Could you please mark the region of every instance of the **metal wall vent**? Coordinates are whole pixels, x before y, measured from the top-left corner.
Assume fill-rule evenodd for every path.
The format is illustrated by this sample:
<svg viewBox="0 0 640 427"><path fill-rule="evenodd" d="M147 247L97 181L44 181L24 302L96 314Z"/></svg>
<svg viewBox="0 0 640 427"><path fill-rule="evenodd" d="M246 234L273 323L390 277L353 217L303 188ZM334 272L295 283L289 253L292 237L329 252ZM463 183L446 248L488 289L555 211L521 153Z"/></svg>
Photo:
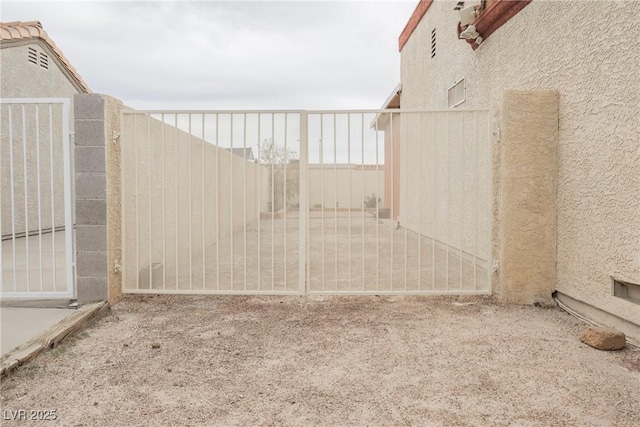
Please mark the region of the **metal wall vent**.
<svg viewBox="0 0 640 427"><path fill-rule="evenodd" d="M466 89L465 78L462 78L455 83L450 87L448 89L448 107L453 108L463 103L466 99Z"/></svg>
<svg viewBox="0 0 640 427"><path fill-rule="evenodd" d="M40 66L45 69L48 69L48 55L45 55L47 54L41 52L40 55Z"/></svg>
<svg viewBox="0 0 640 427"><path fill-rule="evenodd" d="M436 28L434 28L431 33L431 58L434 58L436 54Z"/></svg>
<svg viewBox="0 0 640 427"><path fill-rule="evenodd" d="M637 284L625 281L618 280L613 277L613 289L612 289L614 297L618 297L637 304L640 304L640 284Z"/></svg>
<svg viewBox="0 0 640 427"><path fill-rule="evenodd" d="M37 65L38 61L38 57L36 49L29 47L28 50L28 61L32 63Z"/></svg>

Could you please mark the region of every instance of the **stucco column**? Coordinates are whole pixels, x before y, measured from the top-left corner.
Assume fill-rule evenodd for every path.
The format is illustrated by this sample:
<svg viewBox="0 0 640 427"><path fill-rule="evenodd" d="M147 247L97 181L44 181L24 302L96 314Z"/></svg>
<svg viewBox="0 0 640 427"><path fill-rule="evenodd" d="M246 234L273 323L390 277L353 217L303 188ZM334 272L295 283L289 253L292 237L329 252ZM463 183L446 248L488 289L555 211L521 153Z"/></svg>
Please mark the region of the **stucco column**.
<svg viewBox="0 0 640 427"><path fill-rule="evenodd" d="M82 304L92 301L107 299L112 302L120 296L121 288L121 278L117 267L121 251L120 224L120 151L118 142L119 126L119 112L123 107L121 102L108 96L96 94L79 94L74 96L75 128L75 189L76 233L77 301Z"/></svg>
<svg viewBox="0 0 640 427"><path fill-rule="evenodd" d="M521 304L551 301L556 277L557 166L559 96L557 91L520 91L510 90L503 93L502 108L499 219L498 218L499 297L502 301Z"/></svg>

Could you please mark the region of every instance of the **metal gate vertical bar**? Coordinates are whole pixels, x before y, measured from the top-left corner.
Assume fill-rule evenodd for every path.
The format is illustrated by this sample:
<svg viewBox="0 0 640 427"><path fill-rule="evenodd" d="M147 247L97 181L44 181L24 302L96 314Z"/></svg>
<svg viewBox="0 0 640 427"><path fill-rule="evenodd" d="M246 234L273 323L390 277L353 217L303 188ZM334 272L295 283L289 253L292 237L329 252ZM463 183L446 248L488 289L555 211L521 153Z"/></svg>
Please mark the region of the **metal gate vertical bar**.
<svg viewBox="0 0 640 427"><path fill-rule="evenodd" d="M307 112L303 111L300 114L300 124L299 128L300 136L300 169L299 200L299 293L305 293L307 288L307 275L309 270L307 267L308 220L307 222L308 208L308 116Z"/></svg>
<svg viewBox="0 0 640 427"><path fill-rule="evenodd" d="M55 201L54 192L54 154L53 131L53 109L52 104L49 104L49 112L48 116L49 120L49 139L50 161L50 176L51 210L52 234L52 266L53 292L57 292L57 274L55 235L56 235L55 228L55 206L54 199Z"/></svg>
<svg viewBox="0 0 640 427"><path fill-rule="evenodd" d="M178 215L179 202L178 198L179 190L179 183L178 174L179 170L178 151L178 115L179 114L175 113L174 118L175 140L174 139L175 165L175 273L176 277L175 286L176 291L179 287L179 238Z"/></svg>
<svg viewBox="0 0 640 427"><path fill-rule="evenodd" d="M432 242L432 283L431 290L435 292L436 280L436 248L437 218L437 207L438 199L437 194L438 186L437 179L438 175L437 170L437 136L435 115L436 113L431 114L432 130L432 139L431 143L432 147L432 164L430 180L433 182L432 205L433 203L432 212L432 234L431 238Z"/></svg>
<svg viewBox="0 0 640 427"><path fill-rule="evenodd" d="M206 235L205 214L205 140L205 115L204 112L201 116L202 123L201 136L201 176L201 215L202 237L202 290L206 289L206 250L205 239Z"/></svg>
<svg viewBox="0 0 640 427"><path fill-rule="evenodd" d="M257 190L259 207L257 224L258 228L257 232L258 244L258 263L257 286L258 290L261 291L261 254L262 250L261 237L261 214L263 206L262 203L262 166L261 159L262 155L261 148L261 113L257 113L257 147L258 155L257 159L258 169L258 186Z"/></svg>
<svg viewBox="0 0 640 427"><path fill-rule="evenodd" d="M423 162L423 141L419 141L419 183L420 181L419 191L423 194L418 194L418 228L417 232L418 242L418 290L422 290L422 263L421 238L424 232L423 198L424 196L422 184L423 184L423 173L425 169ZM424 113L419 113L419 123L420 135L423 136L424 126Z"/></svg>
<svg viewBox="0 0 640 427"><path fill-rule="evenodd" d="M338 186L337 163L337 128L336 115L337 114L333 113L333 130L334 152L334 193L336 196L334 207L334 259L335 273L334 277L335 289L337 292L338 286L338 218L338 211L337 190Z"/></svg>
<svg viewBox="0 0 640 427"><path fill-rule="evenodd" d="M364 204L365 196L365 189L364 185L365 179L365 162L364 164L365 152L364 146L365 138L365 130L364 126L365 118L364 113L361 113L361 185L361 200L362 206L361 213L362 211L361 220L361 230L362 234L361 239L362 244L361 249L361 264L362 284L363 292L366 288L365 283L365 202ZM375 197L377 198L377 194Z"/></svg>
<svg viewBox="0 0 640 427"><path fill-rule="evenodd" d="M42 234L41 202L41 188L40 165L40 130L39 109L39 105L35 104L36 142L36 166L37 188L37 198L38 220L38 229L39 251L39 264L40 292L44 292L43 283L43 267ZM56 230L52 223L52 233Z"/></svg>
<svg viewBox="0 0 640 427"><path fill-rule="evenodd" d="M140 255L139 246L139 238L140 240L139 231L140 218L139 215L139 190L138 167L138 133L137 116L138 115L134 114L134 139L135 161L134 165L135 195L136 219L136 289L136 290L140 290L139 275L139 259Z"/></svg>
<svg viewBox="0 0 640 427"><path fill-rule="evenodd" d="M407 254L407 241L408 219L406 212L404 220L406 222L404 227L404 291L407 291L407 278L408 273ZM403 155L401 152L400 159L401 165L400 167L402 171L404 169L405 182L403 186L404 188L404 196L408 201L408 185L406 184L408 176L408 167L409 159L407 154ZM401 138L406 135L407 124L408 120L405 120L400 123L401 126L400 137ZM402 184L402 180L400 183Z"/></svg>
<svg viewBox="0 0 640 427"><path fill-rule="evenodd" d="M460 113L462 123L458 128L460 131L459 139L460 143L459 155L461 156L459 163L461 166L458 170L460 185L460 199L458 212L460 216L460 234L459 257L459 282L460 290L463 290L463 257L464 235L465 213L466 215L464 191L465 193L465 177L464 170L466 169L465 160L465 152L466 148L464 142L463 134L465 127L465 113ZM475 134L471 140L475 145Z"/></svg>
<svg viewBox="0 0 640 427"><path fill-rule="evenodd" d="M474 239L473 248L473 270L474 290L477 290L477 243L478 235L477 237L478 229L478 199L477 176L478 172L477 139L477 134L478 130L477 125L477 113L474 113L474 130L475 140L473 145L474 169L472 174L473 180L474 204L474 222L473 241Z"/></svg>
<svg viewBox="0 0 640 427"><path fill-rule="evenodd" d="M380 290L379 289L379 255L380 257L379 248L379 214L380 210L378 202L380 198L376 197L376 291ZM378 115L374 123L376 151L376 187L378 194L380 191L379 163L379 136L378 123L382 115ZM383 192L384 195L384 189Z"/></svg>
<svg viewBox="0 0 640 427"><path fill-rule="evenodd" d="M161 141L162 145L161 150L161 165L162 187L162 255L163 277L162 289L166 291L166 207L165 200L166 196L165 171L165 115L161 114Z"/></svg>
<svg viewBox="0 0 640 427"><path fill-rule="evenodd" d="M247 162L246 147L247 121L246 112L243 115L243 187L243 259L243 269L244 279L243 288L245 292L247 288L247 194L246 189L247 183L246 168ZM203 207L204 205L204 196L203 198ZM204 262L203 267L204 269Z"/></svg>
<svg viewBox="0 0 640 427"><path fill-rule="evenodd" d="M322 290L325 291L325 221L324 212L325 208L324 179L324 114L320 114L320 145L319 158L321 174L320 172L321 194L321 231L322 235L321 242L321 247L322 277Z"/></svg>
<svg viewBox="0 0 640 427"><path fill-rule="evenodd" d="M71 190L71 181L72 177L71 172L71 150L69 126L70 115L69 111L70 107L70 100L62 100L63 107L62 120L63 153L64 187L65 218L66 264L67 293L71 293L75 297L74 275L75 269L73 240L73 202Z"/></svg>
<svg viewBox="0 0 640 427"><path fill-rule="evenodd" d="M25 104L21 104L22 120L22 133L23 155L24 198L25 229L26 261L26 270L27 292L31 292L29 244L29 226L28 203L28 192L27 147L26 122Z"/></svg>
<svg viewBox="0 0 640 427"><path fill-rule="evenodd" d="M288 124L288 114L284 112L284 180L283 178L284 186L284 213L283 217L284 227L284 247L283 251L284 255L284 288L286 291L288 282L287 279L288 262L287 261L287 208L288 196L287 187L288 175L287 171L288 157L287 138L288 130L287 126Z"/></svg>
<svg viewBox="0 0 640 427"><path fill-rule="evenodd" d="M219 162L219 152L220 148L219 137L219 114L215 113L215 120L216 133L215 140L216 141L215 148L215 160L216 164L215 173L215 188L216 206L215 210L216 214L216 222L215 226L216 234L216 290L220 291L220 261L219 252L220 232L219 227L221 210L220 205L220 186L219 169L220 169Z"/></svg>
<svg viewBox="0 0 640 427"><path fill-rule="evenodd" d="M271 145L270 147L271 151L270 155L271 167L271 289L273 292L275 285L275 214L276 210L275 195L275 147L275 113L271 113Z"/></svg>
<svg viewBox="0 0 640 427"><path fill-rule="evenodd" d="M392 113L388 113L390 122L390 139L391 143L390 156L389 162L391 170L390 177L391 209L390 236L390 289L393 290L394 280L395 261L394 258L394 221L396 218L397 212L395 212L395 193L394 189L395 185L395 166L394 162L395 142L394 125ZM406 119L406 115L400 119L404 122ZM385 163L388 161L385 157Z"/></svg>
<svg viewBox="0 0 640 427"><path fill-rule="evenodd" d="M126 241L126 237L129 233L127 226L127 204L126 189L129 187L125 178L126 174L126 167L123 157L128 145L128 139L125 137L128 135L124 117L125 117L125 112L120 110L120 123L122 134L120 141L121 156L120 181L121 190L120 194L121 212L121 216L120 220L121 224L121 267L122 289L123 293L128 288L127 284L128 264L128 253ZM53 205L53 198L52 196L52 207ZM55 253L55 245L54 247L54 255Z"/></svg>
<svg viewBox="0 0 640 427"><path fill-rule="evenodd" d="M193 203L192 192L192 144L191 140L192 128L192 114L188 112L188 135L187 146L189 163L188 168L188 207L189 251L189 290L193 291L193 271L192 266L193 258L192 241L193 237L192 226L192 207Z"/></svg>
<svg viewBox="0 0 640 427"><path fill-rule="evenodd" d="M352 224L351 217L352 195L352 175L351 152L351 113L347 113L347 134L348 156L348 186L349 190L348 197L348 205L347 209L348 213L348 284L349 292L351 289L351 281L352 251L352 237L351 228Z"/></svg>
<svg viewBox="0 0 640 427"><path fill-rule="evenodd" d="M450 149L449 120L450 115L447 113L445 121L445 140L446 166L447 174L445 182L446 186L445 193L446 197L445 206L445 232L446 254L446 272L445 277L446 287L446 291L449 291L449 277L450 272L449 267L450 250L449 243L449 231L451 226L450 215L450 201L451 197L450 190L450 175L451 177L450 158L449 153Z"/></svg>
<svg viewBox="0 0 640 427"><path fill-rule="evenodd" d="M152 169L151 165L152 153L151 126L151 115L147 114L147 133L148 155L148 210L148 250L148 273L149 289L153 289L153 273L152 250L152 197L151 174Z"/></svg>
<svg viewBox="0 0 640 427"><path fill-rule="evenodd" d="M12 105L8 104L9 122L9 130L10 152L10 176L11 186L10 190L11 200L12 235L12 251L13 273L13 289L15 293L17 290L17 279L16 256L16 243L15 216L16 218L15 207L14 180L15 179L14 172L15 171L14 164L14 159L13 148L14 144L13 135L13 116Z"/></svg>
<svg viewBox="0 0 640 427"><path fill-rule="evenodd" d="M233 232L233 113L229 113L229 160L231 172L229 174L229 234L231 242L231 247L229 252L231 253L231 262L229 265L229 269L231 272L231 288L233 291L234 281L234 255Z"/></svg>

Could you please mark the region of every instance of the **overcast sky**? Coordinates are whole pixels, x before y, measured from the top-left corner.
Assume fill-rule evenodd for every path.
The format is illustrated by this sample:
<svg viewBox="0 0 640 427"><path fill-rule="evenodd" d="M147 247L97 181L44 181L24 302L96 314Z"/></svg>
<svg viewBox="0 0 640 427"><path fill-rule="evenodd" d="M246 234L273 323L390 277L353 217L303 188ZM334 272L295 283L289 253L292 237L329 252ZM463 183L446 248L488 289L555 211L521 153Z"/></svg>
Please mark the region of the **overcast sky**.
<svg viewBox="0 0 640 427"><path fill-rule="evenodd" d="M45 29L94 92L109 94L138 109L250 109L266 108L309 109L379 108L400 79L400 56L398 52L398 37L418 2L414 0L389 1L287 1L230 2L216 1L182 2L1 2L1 21L41 21Z"/></svg>

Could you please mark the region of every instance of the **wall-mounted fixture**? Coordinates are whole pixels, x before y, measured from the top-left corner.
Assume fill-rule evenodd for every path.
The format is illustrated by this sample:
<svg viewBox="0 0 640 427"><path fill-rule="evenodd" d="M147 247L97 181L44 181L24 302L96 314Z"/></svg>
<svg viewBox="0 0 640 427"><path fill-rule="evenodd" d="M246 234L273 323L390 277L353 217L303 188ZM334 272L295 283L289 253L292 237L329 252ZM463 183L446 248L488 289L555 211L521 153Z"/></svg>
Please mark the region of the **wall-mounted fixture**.
<svg viewBox="0 0 640 427"><path fill-rule="evenodd" d="M474 6L469 6L465 8L460 11L460 25L464 27L473 23L479 14L480 12L479 5L472 5Z"/></svg>
<svg viewBox="0 0 640 427"><path fill-rule="evenodd" d="M469 25L466 29L461 32L459 36L461 39L470 40L476 39L481 35L476 31L476 27L473 25Z"/></svg>

